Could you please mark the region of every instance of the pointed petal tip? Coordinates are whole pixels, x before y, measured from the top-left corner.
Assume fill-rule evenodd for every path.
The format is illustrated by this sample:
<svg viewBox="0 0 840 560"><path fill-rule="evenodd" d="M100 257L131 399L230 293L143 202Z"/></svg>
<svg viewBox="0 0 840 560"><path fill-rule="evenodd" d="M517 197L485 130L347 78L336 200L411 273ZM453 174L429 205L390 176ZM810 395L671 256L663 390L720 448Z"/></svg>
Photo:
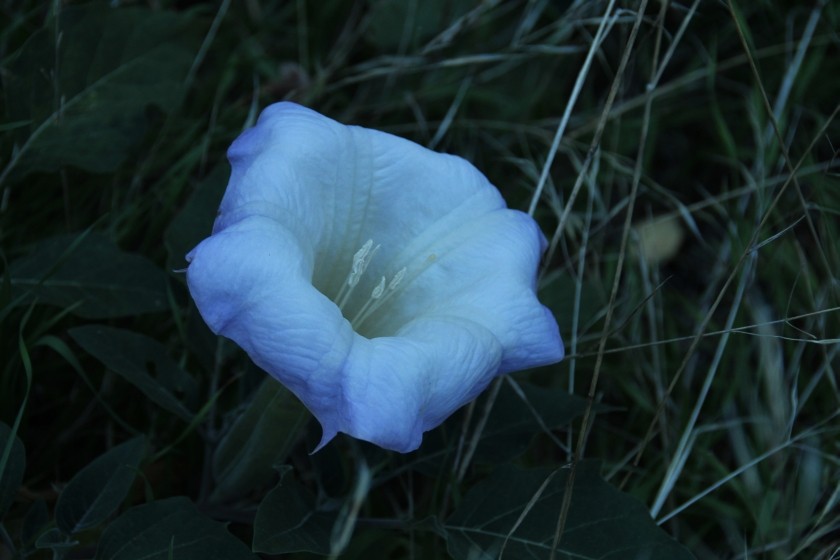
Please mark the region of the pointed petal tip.
<svg viewBox="0 0 840 560"><path fill-rule="evenodd" d="M319 443L309 454L313 455L319 451L335 438L338 432L334 429L322 426L322 437Z"/></svg>
<svg viewBox="0 0 840 560"><path fill-rule="evenodd" d="M548 366L557 364L564 360L566 356L565 346L562 338L558 333L555 340L546 348L543 363L538 366Z"/></svg>

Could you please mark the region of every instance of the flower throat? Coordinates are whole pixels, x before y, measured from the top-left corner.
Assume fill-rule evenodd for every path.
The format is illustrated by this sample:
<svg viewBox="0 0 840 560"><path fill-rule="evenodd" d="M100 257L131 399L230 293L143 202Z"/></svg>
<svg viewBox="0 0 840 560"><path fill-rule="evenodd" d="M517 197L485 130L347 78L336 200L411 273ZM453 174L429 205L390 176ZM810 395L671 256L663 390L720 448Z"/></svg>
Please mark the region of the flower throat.
<svg viewBox="0 0 840 560"><path fill-rule="evenodd" d="M367 300L352 317L345 316L351 323L354 330L358 332L359 327L364 323L367 318L392 297L405 277L407 269L403 267L394 276L386 286L386 277L382 276L379 282L373 289ZM355 289L381 245L373 246L373 240L369 239L353 256L351 269L342 285L341 289L335 299L336 303L343 312Z"/></svg>

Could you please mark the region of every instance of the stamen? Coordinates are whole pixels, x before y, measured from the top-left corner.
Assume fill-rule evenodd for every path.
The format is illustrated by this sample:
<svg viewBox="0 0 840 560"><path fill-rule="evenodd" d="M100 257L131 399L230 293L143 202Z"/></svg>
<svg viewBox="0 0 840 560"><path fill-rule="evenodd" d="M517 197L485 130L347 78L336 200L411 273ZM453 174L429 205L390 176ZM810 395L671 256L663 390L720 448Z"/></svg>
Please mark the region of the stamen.
<svg viewBox="0 0 840 560"><path fill-rule="evenodd" d="M342 309L351 295L374 256L381 246L380 244L373 248L373 240L370 239L354 254L351 269L336 298L337 305Z"/></svg>
<svg viewBox="0 0 840 560"><path fill-rule="evenodd" d="M372 239L370 239L354 254L352 268L347 280L349 286L354 287L358 282L369 262L366 258L370 253L373 243Z"/></svg>
<svg viewBox="0 0 840 560"><path fill-rule="evenodd" d="M385 288L385 282L386 280L384 276L382 276L380 281L377 285L372 292L371 297L374 300L381 298L384 292Z"/></svg>
<svg viewBox="0 0 840 560"><path fill-rule="evenodd" d="M357 312L356 317L351 323L355 327L359 318L364 319L372 306L375 305L382 296L385 290L385 286L386 280L384 276L382 276L380 281L373 290L370 297L361 309Z"/></svg>
<svg viewBox="0 0 840 560"><path fill-rule="evenodd" d="M385 293L385 277L383 276L374 290L369 299L356 315L356 317L350 322L355 330L380 308L387 301L397 292L397 289L408 271L406 267L402 267L394 276L388 284L388 293Z"/></svg>
<svg viewBox="0 0 840 560"><path fill-rule="evenodd" d="M413 281L438 259L435 254L429 254L421 266L412 269L412 273L409 277L407 267L403 267L395 273L389 283L384 275L373 289L368 299L358 310L350 322L355 331L387 301ZM369 239L354 253L350 270L337 295L334 300L338 306L343 312L355 289L381 245L374 246L373 240Z"/></svg>
<svg viewBox="0 0 840 560"><path fill-rule="evenodd" d="M400 283L405 276L407 271L407 267L404 267L398 271L390 283L388 287L389 291L393 291ZM384 281L384 276L383 279Z"/></svg>

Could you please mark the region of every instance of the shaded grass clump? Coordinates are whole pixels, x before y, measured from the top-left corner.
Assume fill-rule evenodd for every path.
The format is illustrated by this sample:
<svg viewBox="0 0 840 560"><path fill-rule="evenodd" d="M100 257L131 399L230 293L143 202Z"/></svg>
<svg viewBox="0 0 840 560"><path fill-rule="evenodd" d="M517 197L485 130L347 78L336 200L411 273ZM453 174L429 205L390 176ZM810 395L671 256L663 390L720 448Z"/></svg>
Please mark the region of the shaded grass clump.
<svg viewBox="0 0 840 560"><path fill-rule="evenodd" d="M569 357L557 366L513 376L517 382L592 399L573 420L547 422L549 406L524 389L522 403L538 417L521 450L493 460L471 446L516 388L504 381L429 437L429 455L394 457L342 441L310 457L318 435L311 422L298 420L281 462L295 469L295 497L336 514L336 503L364 486L358 456L372 467L370 489L345 555L363 557L374 545L392 557L440 558L457 548L444 522L498 462L552 468L597 457L604 480L645 504L656 524L700 558L833 558L840 547L837 372L840 325L840 219L838 95L840 6L831 2L488 2L300 2L159 3L121 8L129 31L144 21L156 35L93 33L108 8L25 2L2 6L8 22L0 37L3 82L0 205L0 245L5 263L0 316L0 420L15 428L26 448L26 476L5 519L6 542L13 542L40 499L52 513L62 485L99 455L132 434L147 434L151 447L126 505L184 494L250 544L258 505L275 482L291 474L271 471L235 500L214 501L213 458L263 378L240 351L210 335L190 301L182 279L183 255L208 231L227 178L224 150L267 104L288 98L343 122L378 128L471 160L499 187L511 207L532 212L550 241L540 278L540 298L556 313ZM68 246L40 269L45 277L25 282L14 268L56 234L102 234L117 250L141 256L164 273L157 306L144 313L91 317L75 302L58 304L35 289L75 261ZM153 338L197 382L192 421L180 419L84 350L71 333L92 320ZM575 485L549 514L549 545L563 544L566 517L574 518ZM94 551L100 532L81 536L82 554ZM63 134L60 124L72 123L82 134Z"/></svg>

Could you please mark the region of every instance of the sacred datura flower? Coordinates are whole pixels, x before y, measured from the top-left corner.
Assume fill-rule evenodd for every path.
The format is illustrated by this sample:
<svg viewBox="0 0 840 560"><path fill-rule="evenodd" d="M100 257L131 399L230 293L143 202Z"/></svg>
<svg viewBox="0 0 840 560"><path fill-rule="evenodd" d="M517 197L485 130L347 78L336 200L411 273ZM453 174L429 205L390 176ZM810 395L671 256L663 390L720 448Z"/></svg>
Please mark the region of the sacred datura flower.
<svg viewBox="0 0 840 560"><path fill-rule="evenodd" d="M202 316L213 331L238 343L255 363L297 395L320 422L324 432L319 449L340 432L402 453L418 449L423 433L439 425L456 410L476 397L497 375L561 361L564 350L554 317L536 298L536 271L546 240L530 216L507 208L498 190L465 159L432 151L387 133L339 123L291 102L266 107L255 126L242 134L227 152L233 172L210 236L188 254L187 284Z"/></svg>

